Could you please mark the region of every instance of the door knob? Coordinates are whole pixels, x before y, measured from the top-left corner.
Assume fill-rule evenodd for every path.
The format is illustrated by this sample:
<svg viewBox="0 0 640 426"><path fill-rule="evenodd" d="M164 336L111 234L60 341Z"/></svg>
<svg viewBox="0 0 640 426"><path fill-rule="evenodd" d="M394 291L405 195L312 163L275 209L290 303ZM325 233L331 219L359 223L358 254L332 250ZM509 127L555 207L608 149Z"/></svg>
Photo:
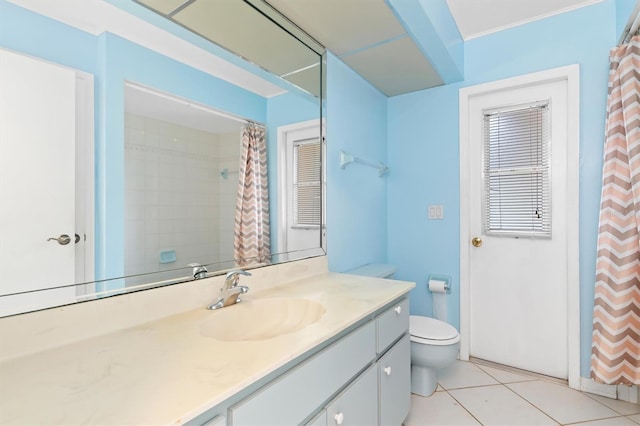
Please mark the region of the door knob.
<svg viewBox="0 0 640 426"><path fill-rule="evenodd" d="M471 241L472 245L475 247L480 247L482 244L483 243L481 238L477 237L474 237Z"/></svg>
<svg viewBox="0 0 640 426"><path fill-rule="evenodd" d="M57 238L53 237L47 239L47 241L51 241L53 240L59 242L57 243L61 245L65 245L69 244L71 240L70 236L66 234L63 234L58 237Z"/></svg>

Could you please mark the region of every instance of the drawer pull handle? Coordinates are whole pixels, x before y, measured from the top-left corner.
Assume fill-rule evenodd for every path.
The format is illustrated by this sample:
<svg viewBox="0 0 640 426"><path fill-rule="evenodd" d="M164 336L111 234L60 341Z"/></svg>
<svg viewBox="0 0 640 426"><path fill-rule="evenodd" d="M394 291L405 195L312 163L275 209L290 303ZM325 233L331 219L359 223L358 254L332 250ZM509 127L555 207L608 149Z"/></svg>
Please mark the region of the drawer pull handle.
<svg viewBox="0 0 640 426"><path fill-rule="evenodd" d="M344 415L342 412L337 414L334 417L337 424L337 425L341 425L343 423L344 419Z"/></svg>
<svg viewBox="0 0 640 426"><path fill-rule="evenodd" d="M388 376L392 375L391 374L391 368L392 367L388 366L387 367L383 369L384 373Z"/></svg>
<svg viewBox="0 0 640 426"><path fill-rule="evenodd" d="M395 311L397 315L400 315L402 311L402 310L401 306L398 306L394 308L394 312Z"/></svg>

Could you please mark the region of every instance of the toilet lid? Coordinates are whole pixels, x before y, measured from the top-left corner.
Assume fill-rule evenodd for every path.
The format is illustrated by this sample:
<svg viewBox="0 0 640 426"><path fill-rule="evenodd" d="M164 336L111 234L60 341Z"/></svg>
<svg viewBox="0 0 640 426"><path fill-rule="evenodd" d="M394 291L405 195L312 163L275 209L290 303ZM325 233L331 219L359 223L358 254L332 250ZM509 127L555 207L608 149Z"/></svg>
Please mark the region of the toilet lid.
<svg viewBox="0 0 640 426"><path fill-rule="evenodd" d="M423 339L436 340L448 340L455 339L459 335L457 330L454 327L447 323L439 320L422 316L410 316L410 335L416 337Z"/></svg>

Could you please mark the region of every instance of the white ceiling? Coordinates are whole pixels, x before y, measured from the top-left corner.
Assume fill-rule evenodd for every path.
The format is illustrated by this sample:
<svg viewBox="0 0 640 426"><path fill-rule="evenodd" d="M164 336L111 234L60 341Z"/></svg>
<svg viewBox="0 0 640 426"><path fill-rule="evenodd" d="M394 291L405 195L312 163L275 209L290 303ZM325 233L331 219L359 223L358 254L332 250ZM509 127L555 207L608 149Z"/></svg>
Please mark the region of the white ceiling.
<svg viewBox="0 0 640 426"><path fill-rule="evenodd" d="M553 15L602 1L603 0L445 0L455 20L463 39L470 39Z"/></svg>
<svg viewBox="0 0 640 426"><path fill-rule="evenodd" d="M442 80L397 19L384 0L266 0L275 8L317 40L387 96L393 96L444 84Z"/></svg>
<svg viewBox="0 0 640 426"><path fill-rule="evenodd" d="M439 76L397 19L385 0L266 0L273 6L317 40L387 96L391 96L437 86L443 84L443 79ZM598 2L603 0L446 0L463 39L469 39Z"/></svg>
<svg viewBox="0 0 640 426"><path fill-rule="evenodd" d="M442 85L444 80L434 69L417 45L397 19L385 0L266 0L321 43L385 95L392 96ZM8 0L14 3L95 34L107 31L124 36L142 45L184 62L191 63L197 68L268 97L282 93L282 89L179 38L156 28L102 0L66 0L60 3L37 0ZM445 0L463 39L470 39L602 1L598 0ZM153 0L174 8L176 4L183 4L187 0ZM206 3L211 0L199 0L193 3ZM433 0L416 0L422 2L428 2Z"/></svg>

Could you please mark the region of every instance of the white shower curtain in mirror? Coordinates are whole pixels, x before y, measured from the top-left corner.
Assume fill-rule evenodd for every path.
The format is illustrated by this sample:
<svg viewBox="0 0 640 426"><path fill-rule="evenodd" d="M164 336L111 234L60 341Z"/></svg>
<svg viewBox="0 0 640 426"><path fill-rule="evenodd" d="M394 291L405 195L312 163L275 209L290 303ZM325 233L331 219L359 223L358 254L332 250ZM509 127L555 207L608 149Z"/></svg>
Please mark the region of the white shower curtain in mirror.
<svg viewBox="0 0 640 426"><path fill-rule="evenodd" d="M247 124L242 131L242 141L239 174L238 194L236 203L234 233L234 257L238 266L242 266L254 264L270 264L270 237L269 204L265 128L254 124Z"/></svg>

